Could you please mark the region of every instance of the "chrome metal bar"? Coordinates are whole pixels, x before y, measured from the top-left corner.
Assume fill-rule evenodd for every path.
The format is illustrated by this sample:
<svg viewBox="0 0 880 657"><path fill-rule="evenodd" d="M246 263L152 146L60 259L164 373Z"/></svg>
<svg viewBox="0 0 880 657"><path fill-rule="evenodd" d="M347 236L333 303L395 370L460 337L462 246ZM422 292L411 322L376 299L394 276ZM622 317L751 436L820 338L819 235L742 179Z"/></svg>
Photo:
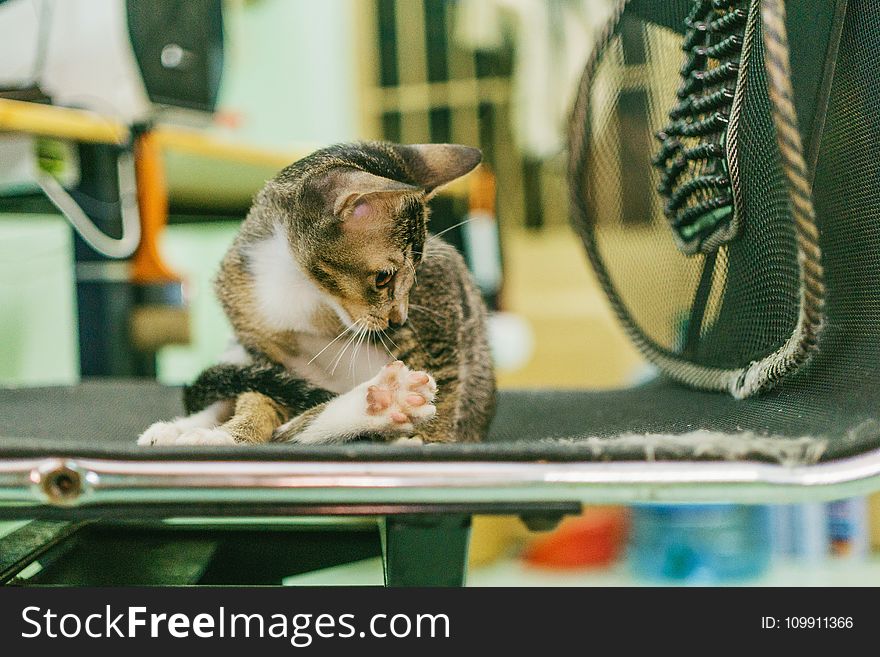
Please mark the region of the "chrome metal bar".
<svg viewBox="0 0 880 657"><path fill-rule="evenodd" d="M91 505L201 504L246 503L277 504L403 504L509 502L529 503L554 502L606 503L635 502L720 502L766 503L840 498L880 490L880 449L862 455L815 465L791 467L752 462L624 462L609 463L426 462L263 462L127 460L55 457L0 460L0 504L59 507L87 507Z"/></svg>

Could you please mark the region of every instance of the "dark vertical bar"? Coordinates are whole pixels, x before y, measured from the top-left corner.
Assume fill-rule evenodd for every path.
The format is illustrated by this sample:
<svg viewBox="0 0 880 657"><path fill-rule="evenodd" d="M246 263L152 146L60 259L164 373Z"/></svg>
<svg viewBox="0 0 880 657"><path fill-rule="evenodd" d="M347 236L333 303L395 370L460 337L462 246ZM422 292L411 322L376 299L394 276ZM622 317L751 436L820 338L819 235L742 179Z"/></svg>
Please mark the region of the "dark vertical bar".
<svg viewBox="0 0 880 657"><path fill-rule="evenodd" d="M397 41L395 15L395 0L377 0L377 32L379 40L380 80L381 86L388 87L397 85L399 81L399 76L397 64Z"/></svg>
<svg viewBox="0 0 880 657"><path fill-rule="evenodd" d="M471 521L470 515L442 515L438 516L387 516L381 526L385 586L464 586Z"/></svg>
<svg viewBox="0 0 880 657"><path fill-rule="evenodd" d="M451 136L452 132L451 125L451 110L447 107L436 107L429 110L429 120L431 141L435 143L447 143L451 141Z"/></svg>
<svg viewBox="0 0 880 657"><path fill-rule="evenodd" d="M691 305L691 310L684 333L682 352L686 357L692 358L696 355L702 333L704 319L712 287L717 258L717 250L705 255L700 280Z"/></svg>
<svg viewBox="0 0 880 657"><path fill-rule="evenodd" d="M483 153L483 160L495 168L496 160L495 135L496 121L496 112L493 103L484 102L479 104L478 115L480 147Z"/></svg>
<svg viewBox="0 0 880 657"><path fill-rule="evenodd" d="M381 121L383 137L388 141L397 142L401 142L402 126L402 118L400 112L386 112L382 114Z"/></svg>
<svg viewBox="0 0 880 657"><path fill-rule="evenodd" d="M491 71L493 70L495 59L492 53L485 51L475 51L474 56L474 64L475 74L477 78L489 77L492 75Z"/></svg>
<svg viewBox="0 0 880 657"><path fill-rule="evenodd" d="M427 82L446 82L449 78L446 0L423 0L425 30ZM428 108L430 137L431 141L435 143L447 143L451 141L452 129L452 115L448 106Z"/></svg>
<svg viewBox="0 0 880 657"><path fill-rule="evenodd" d="M649 109L647 92L641 88L622 92L619 96L617 109L619 122L620 160L620 180L622 204L622 223L631 225L650 222L653 213L652 200L653 188L650 172L650 166L653 144L650 137L648 115Z"/></svg>
<svg viewBox="0 0 880 657"><path fill-rule="evenodd" d="M791 65L791 75L799 126L803 138L805 154L809 170L815 172L828 104L847 7L847 0L832 0L817 5L809 0L789 0L786 4L786 17Z"/></svg>
<svg viewBox="0 0 880 657"><path fill-rule="evenodd" d="M621 21L620 28L620 35L623 52L624 65L636 65L646 63L646 53L644 29L641 21L628 15L624 15Z"/></svg>
<svg viewBox="0 0 880 657"><path fill-rule="evenodd" d="M653 146L649 132L649 109L647 89L629 89L621 92L618 98L617 112L619 123L620 155L620 180L622 204L622 223L627 224L636 224L650 222L653 213L652 202L653 187L650 175L650 164ZM620 31L624 62L625 66L642 65L646 60L645 32L640 20L626 16L622 21Z"/></svg>
<svg viewBox="0 0 880 657"><path fill-rule="evenodd" d="M509 77L512 73L512 49L506 46L496 51L478 51L474 52L475 72L477 78L496 77Z"/></svg>
<svg viewBox="0 0 880 657"><path fill-rule="evenodd" d="M448 62L448 40L446 0L424 0L425 40L426 44L427 78L428 82L441 82L449 79Z"/></svg>
<svg viewBox="0 0 880 657"><path fill-rule="evenodd" d="M541 189L541 179L542 161L525 155L522 163L523 169L523 178L525 209L525 224L527 228L536 229L542 228L544 224L544 216Z"/></svg>
<svg viewBox="0 0 880 657"><path fill-rule="evenodd" d="M81 376L132 376L150 374L144 372L130 340L129 321L135 300L133 287L128 280L121 280L113 274L115 261L95 252L74 231L74 252L76 265L87 264L90 271L84 279L77 273L77 296L80 366ZM100 144L79 144L80 182L70 194L99 229L112 237L119 237L122 230L117 171L118 147Z"/></svg>

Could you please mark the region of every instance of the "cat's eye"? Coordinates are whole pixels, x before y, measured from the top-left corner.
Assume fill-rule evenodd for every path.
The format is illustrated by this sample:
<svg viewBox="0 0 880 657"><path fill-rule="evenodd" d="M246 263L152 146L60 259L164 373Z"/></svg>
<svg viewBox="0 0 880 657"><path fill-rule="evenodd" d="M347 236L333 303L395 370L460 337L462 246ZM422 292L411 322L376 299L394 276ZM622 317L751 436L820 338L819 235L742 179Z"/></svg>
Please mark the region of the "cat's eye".
<svg viewBox="0 0 880 657"><path fill-rule="evenodd" d="M381 289L386 287L390 284L394 277L395 272L391 271L381 271L376 273L374 283L376 288Z"/></svg>

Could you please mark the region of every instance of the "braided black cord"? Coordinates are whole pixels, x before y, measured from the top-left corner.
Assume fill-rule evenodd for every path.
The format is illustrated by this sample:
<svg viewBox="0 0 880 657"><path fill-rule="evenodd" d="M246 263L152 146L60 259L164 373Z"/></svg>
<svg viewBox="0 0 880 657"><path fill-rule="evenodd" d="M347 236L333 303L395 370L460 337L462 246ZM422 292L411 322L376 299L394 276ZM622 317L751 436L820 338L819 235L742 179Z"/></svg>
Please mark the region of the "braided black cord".
<svg viewBox="0 0 880 657"><path fill-rule="evenodd" d="M669 112L669 123L656 134L661 145L652 161L661 173L657 191L665 198L664 212L677 237L678 244L687 254L700 251L705 243L715 249L720 241L711 237L729 226L733 218L733 196L727 168L725 141L735 96L745 29L748 17L747 0L696 0L684 23L687 29L682 46L687 56L680 72L682 83L677 93L679 101Z"/></svg>

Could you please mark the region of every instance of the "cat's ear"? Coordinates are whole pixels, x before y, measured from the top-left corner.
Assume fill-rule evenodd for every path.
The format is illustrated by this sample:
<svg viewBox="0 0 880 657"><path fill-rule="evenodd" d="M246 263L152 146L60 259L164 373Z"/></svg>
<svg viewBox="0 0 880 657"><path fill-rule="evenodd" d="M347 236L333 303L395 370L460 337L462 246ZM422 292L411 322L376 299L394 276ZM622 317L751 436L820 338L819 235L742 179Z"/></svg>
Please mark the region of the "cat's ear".
<svg viewBox="0 0 880 657"><path fill-rule="evenodd" d="M482 154L479 149L467 146L455 144L415 144L413 145L394 145L395 150L403 157L409 171L412 175L415 183L425 190L430 198L434 190L466 174L475 168L481 162Z"/></svg>
<svg viewBox="0 0 880 657"><path fill-rule="evenodd" d="M402 196L422 193L420 188L359 170L346 168L335 171L331 174L333 179L328 187L334 196L332 200L333 215L343 220L351 218L364 219L379 212L387 217L389 206L397 203Z"/></svg>

